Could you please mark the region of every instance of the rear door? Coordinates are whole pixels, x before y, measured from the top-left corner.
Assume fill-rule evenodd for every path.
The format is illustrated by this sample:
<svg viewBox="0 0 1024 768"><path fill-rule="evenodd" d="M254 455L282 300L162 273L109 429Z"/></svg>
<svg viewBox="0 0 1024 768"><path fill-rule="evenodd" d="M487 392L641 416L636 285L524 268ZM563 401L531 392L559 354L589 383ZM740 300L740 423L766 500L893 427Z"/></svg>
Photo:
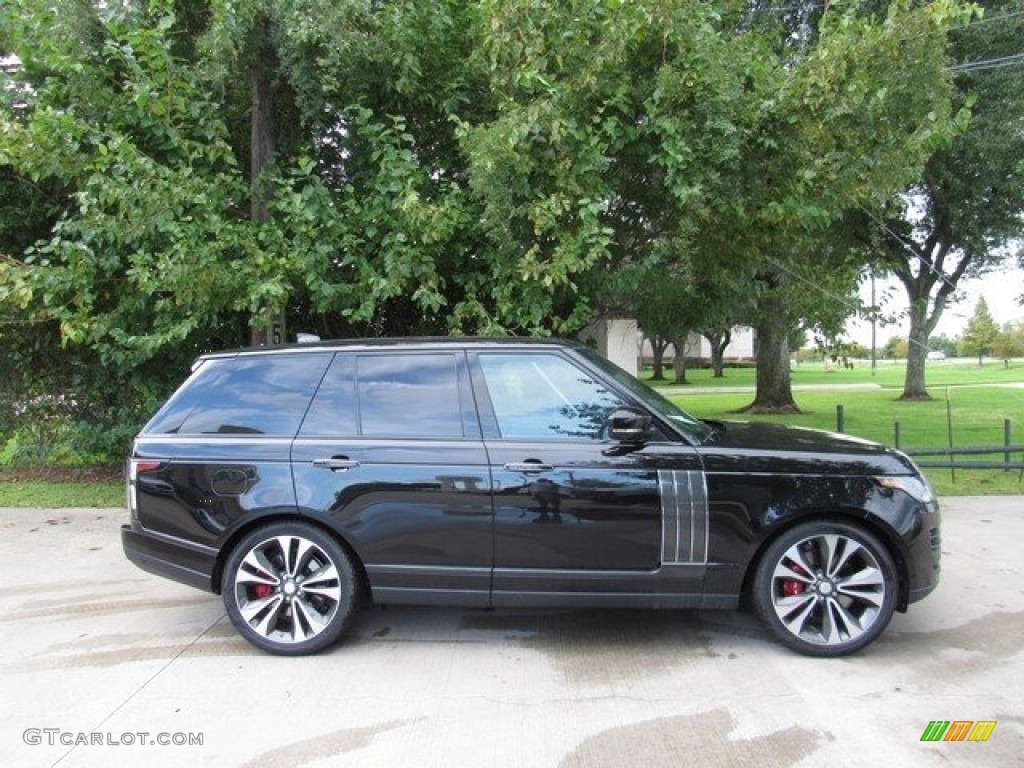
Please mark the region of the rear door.
<svg viewBox="0 0 1024 768"><path fill-rule="evenodd" d="M375 601L488 604L493 553L489 472L463 351L449 348L431 351L372 350L337 354L327 371L291 450L297 501L302 513L322 518L345 536L366 568Z"/></svg>
<svg viewBox="0 0 1024 768"><path fill-rule="evenodd" d="M494 484L494 604L600 602L601 595L631 603L633 593L699 594L706 556L706 506L698 456L688 444L657 438L642 446L622 446L607 436L607 419L615 409L635 403L583 363L554 349L481 351L473 356L486 445Z"/></svg>

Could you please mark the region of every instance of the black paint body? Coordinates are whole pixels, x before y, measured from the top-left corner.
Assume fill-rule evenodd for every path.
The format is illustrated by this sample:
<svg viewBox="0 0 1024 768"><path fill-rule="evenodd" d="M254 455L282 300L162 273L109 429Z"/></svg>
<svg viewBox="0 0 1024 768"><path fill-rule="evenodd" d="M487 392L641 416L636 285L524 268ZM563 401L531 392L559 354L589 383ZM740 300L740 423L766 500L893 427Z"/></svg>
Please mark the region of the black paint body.
<svg viewBox="0 0 1024 768"><path fill-rule="evenodd" d="M920 478L915 466L902 454L866 441L812 430L743 423L705 425L680 422L624 384L622 376L586 349L566 342L441 339L338 343L213 355L200 359L192 377L138 436L128 465L132 521L122 529L125 554L142 568L211 592L220 592L221 568L235 542L256 525L290 519L310 521L333 533L355 556L376 602L490 605L598 605L652 607L735 607L759 553L773 537L801 520L831 518L855 521L879 536L893 554L901 575L899 609L931 592L939 577L939 519L937 503L878 482L885 477ZM598 392L602 404L568 402L541 438L501 433L509 395L489 386L497 371L535 372L546 381L548 362L553 371L579 371L578 381ZM598 430L586 435L558 426L565 413L585 425L591 408L602 417L613 401L649 416L651 425L643 440L618 441ZM201 414L226 389L220 413ZM532 396L516 378L523 403Z"/></svg>

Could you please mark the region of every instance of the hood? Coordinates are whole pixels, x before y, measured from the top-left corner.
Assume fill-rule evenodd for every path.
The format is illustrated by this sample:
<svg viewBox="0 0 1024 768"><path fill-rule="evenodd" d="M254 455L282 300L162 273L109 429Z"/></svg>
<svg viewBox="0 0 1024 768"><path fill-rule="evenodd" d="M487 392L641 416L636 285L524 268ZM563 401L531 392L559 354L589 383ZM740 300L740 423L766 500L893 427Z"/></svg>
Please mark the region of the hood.
<svg viewBox="0 0 1024 768"><path fill-rule="evenodd" d="M910 459L900 452L877 443L847 435L800 427L756 422L715 422L716 432L700 449L707 471L770 472L842 475L917 475L917 471Z"/></svg>

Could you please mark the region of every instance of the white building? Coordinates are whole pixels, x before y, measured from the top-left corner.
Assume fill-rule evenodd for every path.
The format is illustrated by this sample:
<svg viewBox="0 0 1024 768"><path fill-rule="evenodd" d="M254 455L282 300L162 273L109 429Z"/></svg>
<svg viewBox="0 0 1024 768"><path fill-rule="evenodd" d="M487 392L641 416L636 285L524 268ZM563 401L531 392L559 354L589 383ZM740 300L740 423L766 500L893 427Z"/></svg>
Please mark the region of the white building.
<svg viewBox="0 0 1024 768"><path fill-rule="evenodd" d="M581 333L581 339L592 342L601 354L634 376L638 374L643 361L650 361L653 357L651 345L639 329L636 320L629 318L606 318L594 322ZM753 360L756 355L756 335L752 327L738 326L732 330L732 338L723 355L726 361ZM687 358L711 362L711 347L706 338L692 332L688 337L685 353ZM671 344L665 352L665 364L671 364L676 352Z"/></svg>

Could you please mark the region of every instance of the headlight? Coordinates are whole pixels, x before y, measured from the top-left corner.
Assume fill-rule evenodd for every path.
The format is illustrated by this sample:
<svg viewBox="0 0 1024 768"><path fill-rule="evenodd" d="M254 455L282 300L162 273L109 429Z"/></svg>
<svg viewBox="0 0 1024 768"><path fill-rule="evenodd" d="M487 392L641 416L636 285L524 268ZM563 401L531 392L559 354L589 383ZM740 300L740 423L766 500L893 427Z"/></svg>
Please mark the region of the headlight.
<svg viewBox="0 0 1024 768"><path fill-rule="evenodd" d="M916 476L879 476L874 479L879 486L892 490L901 490L923 504L933 503L936 499L931 487L924 477Z"/></svg>

